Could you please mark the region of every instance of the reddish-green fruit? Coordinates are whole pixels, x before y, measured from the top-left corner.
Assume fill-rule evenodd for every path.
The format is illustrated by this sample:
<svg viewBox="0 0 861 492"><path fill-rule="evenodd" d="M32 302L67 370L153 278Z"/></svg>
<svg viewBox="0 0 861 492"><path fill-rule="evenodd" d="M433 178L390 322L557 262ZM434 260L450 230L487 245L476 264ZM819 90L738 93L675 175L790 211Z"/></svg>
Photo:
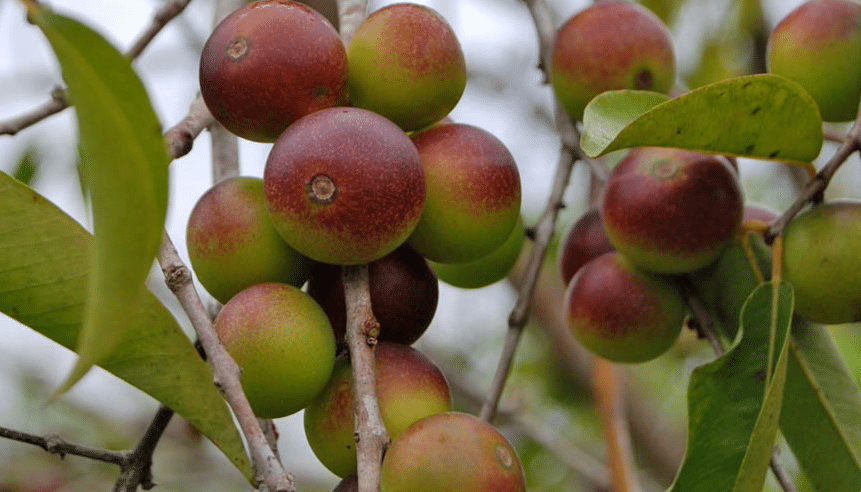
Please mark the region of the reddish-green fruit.
<svg viewBox="0 0 861 492"><path fill-rule="evenodd" d="M503 436L490 424L469 414L454 412L449 412L428 417L413 424L392 441L384 457L381 473L381 492L474 492L525 492L526 488L521 464L513 448Z"/></svg>
<svg viewBox="0 0 861 492"><path fill-rule="evenodd" d="M601 1L594 4L573 16L560 29L552 46L550 74L551 83L557 97L573 119L581 120L587 103L600 93L611 90L632 89L668 92L675 81L675 60L671 37L666 27L656 15L641 5L625 1Z"/></svg>
<svg viewBox="0 0 861 492"><path fill-rule="evenodd" d="M321 308L305 293L293 286L277 283L262 283L244 290L234 296L222 309L215 320L214 327L225 348L242 370L241 380L244 391L255 414L261 418L279 418L295 413L309 404L324 388L333 370L335 357L335 343L329 322Z"/></svg>
<svg viewBox="0 0 861 492"><path fill-rule="evenodd" d="M428 357L410 346L387 342L381 342L376 345L375 352L378 401L383 422L392 440L413 423L427 416L451 410L451 398L447 382L442 372ZM332 376L325 389L305 410L304 421L306 436L312 449L321 462L336 475L344 477L356 471L356 457L354 431L353 379L348 356L338 357Z"/></svg>
<svg viewBox="0 0 861 492"><path fill-rule="evenodd" d="M564 235L559 248L559 270L563 284L567 285L582 265L600 255L614 250L613 246L608 239L604 230L599 207L593 206L588 209L578 220L574 222Z"/></svg>
<svg viewBox="0 0 861 492"><path fill-rule="evenodd" d="M648 361L666 352L674 343L680 334L687 311L685 303L675 285L667 278L637 269L617 252L608 252L582 266L569 283L566 293L566 309L570 329L574 335L586 348L607 359L618 362L635 363Z"/></svg>
<svg viewBox="0 0 861 492"><path fill-rule="evenodd" d="M484 130L470 125L453 123L434 126L413 136L413 141L420 154L424 168L427 193L425 207L420 220L408 242L419 254L432 261L444 263L468 262L488 255L508 238L520 215L521 191L519 173L515 162L509 151L496 137Z"/></svg>
<svg viewBox="0 0 861 492"><path fill-rule="evenodd" d="M455 34L444 18L429 7L407 3L401 3L385 7L369 15L358 29L348 48L347 56L349 65L349 92L352 104L378 113L390 119L407 131L423 128L445 117L460 99L466 84L466 67L463 53Z"/></svg>
<svg viewBox="0 0 861 492"><path fill-rule="evenodd" d="M743 211L743 198L737 175L724 157L676 149L654 148L639 148L631 151L613 170L606 186L601 213L605 231L614 247L640 268L660 273L676 274L691 272L712 263L732 239L741 223Z"/></svg>
<svg viewBox="0 0 861 492"><path fill-rule="evenodd" d="M262 179L252 177L232 177L217 183L200 198L190 214L186 232L187 246L192 266L200 282L213 297L223 304L238 292L255 284L267 282L284 282L298 287L304 283L310 274L311 261L294 250L285 242L273 227L264 203Z"/></svg>
<svg viewBox="0 0 861 492"><path fill-rule="evenodd" d="M816 323L833 324L861 321L861 262L858 253L861 242L861 201L840 200L820 205L795 217L786 228L784 234L783 276L794 288L796 314Z"/></svg>
<svg viewBox="0 0 861 492"><path fill-rule="evenodd" d="M346 98L347 76L347 62L345 49L337 32L323 16L308 6L288 0L264 0L246 5L230 14L215 28L203 48L200 65L200 89L205 102L215 118L233 133L250 140L272 142L292 122L305 115L321 109L343 104Z"/></svg>
<svg viewBox="0 0 861 492"><path fill-rule="evenodd" d="M423 258L407 246L402 246L391 253L368 264L369 285L372 310L381 327L378 339L410 345L424 333L432 321L438 302L438 280ZM323 308L330 320L338 343L344 342L346 323L345 295L341 278L341 268L335 265L317 264L312 271L308 284L308 292Z"/></svg>
<svg viewBox="0 0 861 492"><path fill-rule="evenodd" d="M410 139L400 128L378 114L358 108L331 108L308 115L293 124L278 138L269 155L263 175L266 204L276 229L289 244L301 253L317 261L335 264L358 264L371 262L393 251L409 237L419 220L425 200L425 182L421 159Z"/></svg>
<svg viewBox="0 0 861 492"><path fill-rule="evenodd" d="M769 38L766 53L769 72L786 77L799 83L815 99L824 121L845 121L854 119L861 99L861 28L861 3L849 0L814 0L803 4L786 16L775 28Z"/></svg>
<svg viewBox="0 0 861 492"><path fill-rule="evenodd" d="M505 242L490 253L476 260L464 263L446 263L428 262L439 280L456 287L471 289L485 287L505 278L514 266L520 256L526 235L521 218L519 218L509 237Z"/></svg>

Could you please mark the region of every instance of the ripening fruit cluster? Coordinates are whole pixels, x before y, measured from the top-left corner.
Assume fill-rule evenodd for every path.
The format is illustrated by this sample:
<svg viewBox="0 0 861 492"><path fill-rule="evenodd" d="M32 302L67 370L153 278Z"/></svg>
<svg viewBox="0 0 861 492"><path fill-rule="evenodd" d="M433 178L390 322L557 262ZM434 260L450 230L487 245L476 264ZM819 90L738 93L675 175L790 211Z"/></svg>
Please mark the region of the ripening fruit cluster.
<svg viewBox="0 0 861 492"><path fill-rule="evenodd" d="M461 491L486 491L482 483L499 483L497 490L524 490L521 466L509 444L492 427L464 414L454 413L446 377L429 358L411 346L428 328L438 304L438 278L471 289L503 279L519 255L525 235L520 215L521 187L517 166L504 144L486 130L446 119L465 89L466 71L461 46L447 21L431 8L407 3L391 5L368 15L346 49L332 24L310 7L290 0L261 0L240 8L217 25L204 47L200 67L201 94L212 115L230 131L245 139L273 143L261 177L230 177L218 183L200 197L188 220L188 256L201 284L223 305L214 325L225 346L242 369L242 385L256 415L265 418L283 417L304 409L306 436L318 459L337 476L348 477L356 471L351 365L345 350L346 312L341 266L367 263L372 309L381 326L376 347L377 386L383 422L394 441L385 466L383 492L415 490L414 481L446 470L409 470L415 455L433 454L436 463L471 463L457 478L446 472L445 481L462 484ZM427 417L443 415L436 424Z"/></svg>

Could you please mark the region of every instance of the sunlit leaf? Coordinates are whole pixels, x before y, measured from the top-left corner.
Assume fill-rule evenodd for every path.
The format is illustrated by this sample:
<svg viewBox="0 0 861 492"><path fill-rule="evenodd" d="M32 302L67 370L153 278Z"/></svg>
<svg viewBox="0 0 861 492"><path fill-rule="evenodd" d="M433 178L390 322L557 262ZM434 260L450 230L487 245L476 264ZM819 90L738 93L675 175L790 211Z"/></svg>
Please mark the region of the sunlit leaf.
<svg viewBox="0 0 861 492"><path fill-rule="evenodd" d="M787 343L793 307L792 288L786 283L781 284L777 297L775 346L777 355L770 384L766 385L772 306L773 286L767 281L755 289L742 309L741 324L735 343L725 354L713 362L699 367L692 373L688 391L689 424L688 447L684 461L670 490L674 492L723 491L746 492L761 492L775 440L787 365Z"/></svg>
<svg viewBox="0 0 861 492"><path fill-rule="evenodd" d="M777 75L757 74L713 83L664 102L653 93L641 91L612 91L596 96L585 109L582 147L589 156L596 157L618 149L646 146L673 147L699 151L807 164L818 156L823 142L821 120L815 101L797 84Z"/></svg>
<svg viewBox="0 0 861 492"><path fill-rule="evenodd" d="M83 322L90 265L89 250L93 244L93 237L71 218L36 192L5 174L0 173L0 230L5 231L0 236L0 311L69 349L74 349ZM213 385L212 374L167 309L146 290L134 307L125 313L129 326L124 337L112 353L98 365L152 396L184 417L219 447L246 476L251 475L241 440L224 401Z"/></svg>
<svg viewBox="0 0 861 492"><path fill-rule="evenodd" d="M29 19L41 28L51 45L60 64L77 117L84 174L92 203L95 237L93 244L85 314L76 349L79 359L63 389L70 387L94 364L98 364L111 354L132 327L129 314L140 301L144 291L144 283L160 243L167 207L167 169L169 160L161 134L160 126L143 85L127 60L101 36L78 22L56 14L34 3L28 3Z"/></svg>
<svg viewBox="0 0 861 492"><path fill-rule="evenodd" d="M793 339L791 343L788 373L783 410L780 421L781 430L811 484L820 492L858 492L861 488L861 392L841 357L827 328L800 322L793 331ZM848 326L839 329L855 329Z"/></svg>

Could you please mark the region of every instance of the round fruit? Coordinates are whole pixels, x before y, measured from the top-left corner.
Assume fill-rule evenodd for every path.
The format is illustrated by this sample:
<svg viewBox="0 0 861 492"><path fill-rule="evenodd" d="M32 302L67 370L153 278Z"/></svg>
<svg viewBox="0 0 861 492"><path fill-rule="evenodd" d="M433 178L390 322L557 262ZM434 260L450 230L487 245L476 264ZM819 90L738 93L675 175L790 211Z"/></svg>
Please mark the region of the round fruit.
<svg viewBox="0 0 861 492"><path fill-rule="evenodd" d="M601 1L594 4L576 14L561 27L552 46L550 74L551 83L557 97L573 119L582 120L584 108L591 99L605 91L627 89L648 90L666 93L671 89L675 79L675 59L671 37L666 27L656 15L641 5L625 1Z"/></svg>
<svg viewBox="0 0 861 492"><path fill-rule="evenodd" d="M465 88L467 75L463 52L454 32L442 16L428 7L409 3L401 3L384 7L368 16L355 33L347 52L349 67L349 92L352 104L378 113L390 119L407 131L423 128L445 117L458 102Z"/></svg>
<svg viewBox="0 0 861 492"><path fill-rule="evenodd" d="M413 424L392 441L384 457L381 473L381 492L438 492L442 483L446 492L525 492L526 488L521 464L513 448L503 436L490 424L469 414L454 412L447 412L425 418Z"/></svg>
<svg viewBox="0 0 861 492"><path fill-rule="evenodd" d="M393 439L414 422L427 416L451 410L451 398L447 382L442 372L428 357L410 346L388 342L381 342L376 345L375 352L378 400L382 419L389 436ZM318 459L334 474L343 477L355 472L357 463L354 433L353 378L349 360L345 355L338 358L331 378L326 387L314 401L305 409L304 422L307 440Z"/></svg>
<svg viewBox="0 0 861 492"><path fill-rule="evenodd" d="M402 246L391 253L368 264L369 286L373 313L380 325L380 333L378 339L410 345L416 341L428 328L436 311L438 300L438 280L423 258L407 246ZM312 271L308 284L308 294L321 305L331 322L337 343L345 341L346 323L346 306L340 267L333 265L317 264Z"/></svg>
<svg viewBox="0 0 861 492"><path fill-rule="evenodd" d="M357 473L353 473L343 478L336 486L331 492L358 492L358 478Z"/></svg>
<svg viewBox="0 0 861 492"><path fill-rule="evenodd" d="M211 295L223 304L238 292L255 284L267 282L284 282L298 287L304 283L310 274L311 261L294 250L282 239L273 226L264 204L262 179L253 177L231 177L218 183L211 188L198 200L189 217L186 233L188 251L193 269L201 283Z"/></svg>
<svg viewBox="0 0 861 492"><path fill-rule="evenodd" d="M526 236L521 217L519 218L508 239L500 246L490 253L476 260L464 263L444 263L428 262L438 279L452 286L471 289L485 287L505 278L514 266L520 256Z"/></svg>
<svg viewBox="0 0 861 492"><path fill-rule="evenodd" d="M410 139L400 128L378 114L358 108L331 108L308 115L291 125L276 141L267 160L263 177L266 204L276 229L289 244L301 253L317 261L335 264L358 264L371 262L393 251L409 237L419 220L425 200L425 182L421 159Z"/></svg>
<svg viewBox="0 0 861 492"><path fill-rule="evenodd" d="M567 285L582 265L601 254L615 250L604 230L599 207L593 206L588 209L577 221L573 223L563 237L559 249L559 270L563 284Z"/></svg>
<svg viewBox="0 0 861 492"><path fill-rule="evenodd" d="M605 232L615 248L640 268L659 273L677 274L690 272L703 267L714 261L735 235L741 223L743 212L743 197L737 176L724 157L677 149L655 148L638 148L632 150L613 170L606 186L601 211Z"/></svg>
<svg viewBox="0 0 861 492"><path fill-rule="evenodd" d="M424 167L426 186L426 204L420 220L408 242L419 254L432 261L444 263L466 262L478 259L492 252L508 238L520 215L521 191L519 173L515 162L509 151L496 137L484 130L470 125L453 123L437 125L412 136Z"/></svg>
<svg viewBox="0 0 861 492"><path fill-rule="evenodd" d="M795 308L798 315L816 323L833 324L861 321L861 264L857 249L861 243L861 201L840 200L820 205L795 217L789 224L784 233L783 276L793 286L795 293Z"/></svg>
<svg viewBox="0 0 861 492"><path fill-rule="evenodd" d="M224 19L213 31L203 48L200 65L200 86L203 99L216 120L238 136L255 141L272 142L292 122L311 112L343 104L346 98L347 76L347 62L345 48L336 30L321 14L301 3L285 0L263 0L243 6Z"/></svg>
<svg viewBox="0 0 861 492"><path fill-rule="evenodd" d="M321 308L305 293L293 286L277 283L262 283L244 290L234 296L220 311L213 325L225 348L242 370L241 381L246 396L256 415L261 418L280 418L297 412L309 404L324 388L333 370L335 357L335 343L329 322Z"/></svg>
<svg viewBox="0 0 861 492"><path fill-rule="evenodd" d="M617 252L608 252L584 264L568 285L565 296L569 327L576 338L587 348L603 358L618 362L633 363L650 361L670 349L680 334L687 311L685 303L676 287L670 280L659 275L639 270Z"/></svg>
<svg viewBox="0 0 861 492"><path fill-rule="evenodd" d="M769 72L783 76L799 83L815 99L824 121L845 121L854 119L861 100L861 21L861 3L849 0L814 0L802 4L778 23L769 38L766 53Z"/></svg>

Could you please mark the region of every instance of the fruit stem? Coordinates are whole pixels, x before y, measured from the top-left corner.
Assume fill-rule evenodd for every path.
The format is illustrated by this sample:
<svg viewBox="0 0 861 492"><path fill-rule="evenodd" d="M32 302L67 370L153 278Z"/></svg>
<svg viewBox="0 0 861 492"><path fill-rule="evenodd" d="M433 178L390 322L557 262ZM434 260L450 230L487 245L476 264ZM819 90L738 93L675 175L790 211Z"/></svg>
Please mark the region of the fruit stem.
<svg viewBox="0 0 861 492"><path fill-rule="evenodd" d="M611 361L595 356L592 363L593 367L592 389L599 407L601 422L610 464L611 478L611 492L635 492L639 490L636 482L631 464L632 453L627 421L624 415L624 408L620 399L620 380L617 368Z"/></svg>
<svg viewBox="0 0 861 492"><path fill-rule="evenodd" d="M377 395L376 372L374 348L377 342L374 334L379 332L379 324L373 314L371 305L367 264L342 266L342 279L344 288L346 308L346 338L348 346L354 384L353 389L357 458L358 492L379 492L380 484L382 457L390 440L381 416Z"/></svg>

